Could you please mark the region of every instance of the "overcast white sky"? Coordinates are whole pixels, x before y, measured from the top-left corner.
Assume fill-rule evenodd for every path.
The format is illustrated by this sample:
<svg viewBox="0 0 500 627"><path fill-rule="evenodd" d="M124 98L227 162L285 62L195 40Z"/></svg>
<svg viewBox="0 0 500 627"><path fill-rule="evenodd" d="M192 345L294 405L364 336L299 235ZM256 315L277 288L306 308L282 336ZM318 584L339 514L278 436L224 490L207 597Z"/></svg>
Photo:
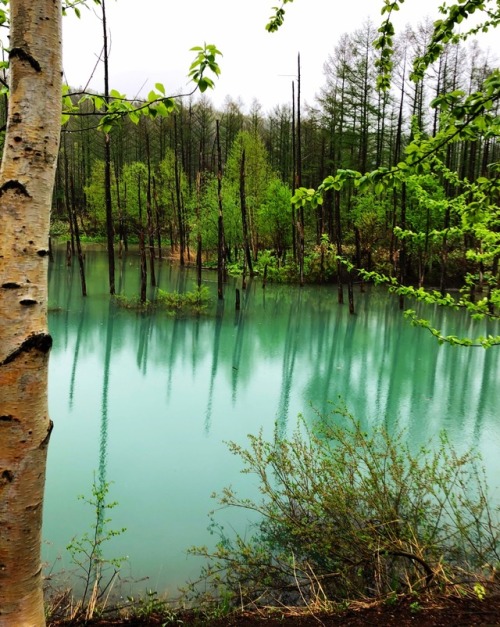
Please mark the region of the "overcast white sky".
<svg viewBox="0 0 500 627"><path fill-rule="evenodd" d="M323 65L342 33L349 33L360 27L365 19L370 18L378 25L381 21L380 11L383 0L296 0L287 6L285 23L279 32L270 34L264 29L273 8L280 0L106 0L108 27L111 39L110 72L110 85L130 96L144 95L158 82L163 83L169 95L190 90L186 77L194 54L189 49L204 42L216 45L224 55L220 60L222 75L217 81L216 90L208 93L215 106L222 105L226 95L241 99L247 110L255 97L262 105L265 111L291 100L291 83L297 71L297 52L301 54L303 102L312 103L323 82ZM63 21L64 63L66 81L73 87L85 85L93 70L102 47L102 25L96 13L97 9L83 10L81 20L70 14ZM437 7L443 0L406 0L395 21L399 29L407 23L416 24L427 16L438 20ZM492 48L497 55L500 51L499 36L489 35L482 46ZM94 90L103 91L102 66L95 73L91 86Z"/></svg>

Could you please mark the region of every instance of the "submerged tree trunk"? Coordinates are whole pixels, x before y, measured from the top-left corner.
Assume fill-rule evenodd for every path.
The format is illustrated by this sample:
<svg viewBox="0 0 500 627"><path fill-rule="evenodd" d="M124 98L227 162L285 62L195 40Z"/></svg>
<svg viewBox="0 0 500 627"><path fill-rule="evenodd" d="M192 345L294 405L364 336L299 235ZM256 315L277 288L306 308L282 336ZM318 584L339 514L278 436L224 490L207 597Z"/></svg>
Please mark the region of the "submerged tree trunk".
<svg viewBox="0 0 500 627"><path fill-rule="evenodd" d="M64 193L65 205L67 214L70 233L70 240L69 242L71 251L70 253L72 257L75 253L75 244L73 222L73 218L71 208L69 185L69 164L66 146L66 138L65 136L63 145L64 147L62 156L64 167ZM68 261L67 265L71 265L71 257Z"/></svg>
<svg viewBox="0 0 500 627"><path fill-rule="evenodd" d="M405 285L406 273L406 265L407 261L406 254L406 243L403 237L401 241L399 259L399 280L401 285ZM406 230L406 211L407 207L406 186L406 182L403 182L401 192L401 229ZM404 296L400 293L399 300L399 306L401 310L404 308Z"/></svg>
<svg viewBox="0 0 500 627"><path fill-rule="evenodd" d="M145 235L143 222L141 192L141 178L139 173L138 182L138 198L139 220L138 228L139 240L140 271L140 302L145 304L147 296L147 261L145 243Z"/></svg>
<svg viewBox="0 0 500 627"><path fill-rule="evenodd" d="M61 2L40 0L10 0L10 94L8 119L0 177L0 566L0 624L4 627L45 626L41 572L41 525L47 447L52 425L48 415L47 388L48 359L52 341L47 329L47 276L49 220L59 144L61 104Z"/></svg>
<svg viewBox="0 0 500 627"><path fill-rule="evenodd" d="M197 279L197 285L199 289L201 287L202 277L202 238L200 222L201 189L202 185L201 176L202 178L201 170L199 170L196 177L196 194L197 202L196 206L197 226L197 252L196 257Z"/></svg>
<svg viewBox="0 0 500 627"><path fill-rule="evenodd" d="M150 147L149 134L146 127L146 142L147 164L147 179L146 202L147 224L148 247L150 267L150 281L152 287L156 287L155 262L154 230L153 216L152 211L151 172L151 164Z"/></svg>
<svg viewBox="0 0 500 627"><path fill-rule="evenodd" d="M106 215L107 248L108 260L109 291L111 295L115 295L115 270L114 247L114 231L112 211L111 180L111 158L110 135L106 132L105 137L104 153L105 157L104 162L105 211ZM104 79L104 100L108 106L110 101L109 88L109 66L108 41L105 0L100 0L102 11L103 41Z"/></svg>
<svg viewBox="0 0 500 627"><path fill-rule="evenodd" d="M342 243L341 220L341 211L340 206L341 202L340 195L340 191L334 191L334 205L335 227L336 240L337 262L336 264L337 268L338 303L343 304L344 300L342 278L342 264L340 259L342 256Z"/></svg>
<svg viewBox="0 0 500 627"><path fill-rule="evenodd" d="M223 285L225 273L225 254L224 237L223 216L222 193L222 161L220 141L220 132L219 119L216 123L217 160L218 164L217 169L218 193L218 206L219 210L218 215L218 299L223 300Z"/></svg>
<svg viewBox="0 0 500 627"><path fill-rule="evenodd" d="M180 265L185 266L184 252L185 254L185 226L183 216L181 197L179 164L178 163L177 129L177 117L174 115L174 136L175 150L174 165L175 179L176 201L180 247Z"/></svg>
<svg viewBox="0 0 500 627"><path fill-rule="evenodd" d="M301 129L301 72L300 53L297 62L298 66L297 89L297 172L297 187L302 187L302 152ZM298 235L299 270L299 283L301 287L304 285L304 267L305 245L305 230L304 209L302 205L299 207L298 226L297 224Z"/></svg>
<svg viewBox="0 0 500 627"><path fill-rule="evenodd" d="M406 63L406 55L404 61L400 100L397 126L395 144L394 148L393 163L395 165L399 162L401 157L402 141L403 114L404 98L405 73ZM395 189L394 188L393 197L393 205L391 225L391 235L389 255L389 260L393 265L394 272L395 274L397 269L396 258L397 258L396 245L395 229L397 225L397 209L398 197Z"/></svg>
<svg viewBox="0 0 500 627"><path fill-rule="evenodd" d="M295 110L295 83L292 81L292 197L295 193L297 182L297 174L296 151ZM292 247L294 264L297 262L297 235L296 224L295 205L291 202L292 232Z"/></svg>
<svg viewBox="0 0 500 627"><path fill-rule="evenodd" d="M247 215L246 206L245 174L246 153L244 148L241 155L240 170L240 199L244 247L245 251L244 252L248 266L250 277L253 277L253 267L250 248L249 244Z"/></svg>
<svg viewBox="0 0 500 627"><path fill-rule="evenodd" d="M162 251L161 228L161 215L156 186L156 180L154 176L152 178L153 191L153 195L155 207L155 227L156 235L158 250L158 257L161 262L162 256Z"/></svg>
<svg viewBox="0 0 500 627"><path fill-rule="evenodd" d="M73 221L73 227L80 273L82 296L87 296L87 290L85 274L84 258L81 245L80 234L76 210L75 191L73 174L72 172L70 180L71 206L71 213Z"/></svg>
<svg viewBox="0 0 500 627"><path fill-rule="evenodd" d="M65 189L65 195L67 211L71 234L71 251L73 256L77 251L79 265L81 284L81 288L82 296L86 296L87 292L85 274L84 260L82 252L79 231L79 227L76 212L76 207L73 171L69 174L69 167L66 140L66 136L64 136L64 167Z"/></svg>

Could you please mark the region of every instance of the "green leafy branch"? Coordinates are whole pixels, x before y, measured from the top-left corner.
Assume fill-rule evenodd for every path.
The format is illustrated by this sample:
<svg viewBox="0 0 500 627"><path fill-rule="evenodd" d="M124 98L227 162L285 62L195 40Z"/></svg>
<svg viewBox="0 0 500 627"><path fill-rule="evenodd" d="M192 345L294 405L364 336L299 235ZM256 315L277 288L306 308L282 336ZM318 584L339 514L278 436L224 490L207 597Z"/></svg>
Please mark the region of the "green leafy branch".
<svg viewBox="0 0 500 627"><path fill-rule="evenodd" d="M110 91L111 100L107 104L105 108L105 112L100 121L99 127L106 133L109 132L116 122L123 118L128 116L129 120L135 124L139 123L141 116L149 117L154 119L158 116L166 116L173 112L177 109L177 103L173 97L166 97L164 86L160 83L156 83L155 87L157 91L153 90L150 91L146 100L139 104L126 99L124 95L115 90ZM90 96L91 101L94 98Z"/></svg>
<svg viewBox="0 0 500 627"><path fill-rule="evenodd" d="M162 83L155 83L155 89L151 90L145 100L130 99L116 90L111 90L108 103L102 95L83 92L70 93L69 89L66 85L63 90L63 106L62 123L67 123L72 116L90 116L99 115L100 119L97 127L107 134L115 124L126 117L134 124L138 124L142 115L151 118L166 117L177 109L177 99L186 95L192 95L198 88L202 93L208 88L214 88L214 80L205 74L210 72L217 76L221 73L216 57L222 54L214 45L205 43L203 47L195 47L190 49L197 52L196 58L190 66L189 77L195 83L195 87L190 93L167 97L165 88ZM82 112L78 105L87 101L93 104L93 110L89 112ZM80 98L75 102L76 96Z"/></svg>
<svg viewBox="0 0 500 627"><path fill-rule="evenodd" d="M274 12L269 19L269 21L265 27L267 31L271 33L276 31L283 25L285 13L284 6L289 3L293 2L293 0L282 0L282 4L278 7L272 7Z"/></svg>
<svg viewBox="0 0 500 627"><path fill-rule="evenodd" d="M71 117L100 115L100 120L97 126L106 133L121 119L128 117L134 124L138 124L141 116L153 118L160 116L167 116L177 109L176 99L194 94L198 90L202 93L215 86L214 80L207 74L211 73L217 78L220 74L220 68L218 62L218 56L223 56L214 44L206 44L190 48L197 54L189 69L188 77L196 86L190 93L173 96L166 96L165 87L160 83L155 83L155 89L150 91L146 99L130 99L116 90L111 91L109 103L100 95L84 92L70 92L69 86L63 86L62 101L63 106L62 119L62 125L66 124ZM82 17L80 7L88 7L89 0L67 0L63 4L62 9L63 15L67 15L71 9L78 18ZM8 26L9 19L7 10L0 9L0 26ZM93 110L89 112L81 112L78 105L87 101L93 103ZM8 85L0 78L0 93L8 93ZM6 70L9 66L8 61L1 61L0 70ZM0 6L8 6L10 0L0 0ZM92 0L95 4L100 5L102 0ZM74 100L75 96L79 97L78 102Z"/></svg>
<svg viewBox="0 0 500 627"><path fill-rule="evenodd" d="M323 193L329 190L340 191L348 181L353 181L355 186L362 190L372 186L375 193L379 195L399 184L402 180L406 180L411 173L425 174L434 169L440 173L457 187L461 186L469 198L474 197L474 202L483 204L483 211L487 210L484 203L498 193L500 186L500 177L495 176L494 163L491 167L493 178L479 177L474 183L459 179L458 174L447 169L439 158L440 151L453 140L475 140L481 135L484 128L489 127L488 135L495 137L500 134L500 122L497 116L485 114L500 97L500 73L497 69L485 82L485 92L472 94L461 104L453 107L453 116L463 117L467 115L467 119L460 123L458 119L432 138L423 138L419 136L407 146L405 159L392 167L380 167L373 171L362 174L353 170L338 170L336 174L325 178L317 191L298 188L292 201L301 207L308 203L313 208L317 206ZM467 132L465 127L472 126L475 121L475 132ZM469 212L479 207L469 202Z"/></svg>
<svg viewBox="0 0 500 627"><path fill-rule="evenodd" d="M443 5L438 8L445 17L434 22L434 29L424 54L414 60L413 70L410 76L412 81L417 82L423 78L426 71L439 57L448 43L457 43L481 32L486 32L500 24L500 14L498 10L498 4L490 0L461 0L449 6ZM399 10L405 0L384 0L384 4L381 10L382 15L388 15L378 30L379 35L374 42L374 47L378 50L380 55L375 64L379 71L377 79L377 85L379 89L385 91L390 88L393 65L394 41L395 31L392 20L392 13ZM455 32L455 28L462 25L474 14L480 11L486 16L480 23L462 32Z"/></svg>
<svg viewBox="0 0 500 627"><path fill-rule="evenodd" d="M434 229L426 233L409 229L403 229L397 226L394 229L394 233L397 238L401 240L406 240L410 242L421 243L426 240L430 243L441 244L445 239L448 240L454 236L458 239L459 237L463 236L463 231L458 227L451 227L443 229Z"/></svg>
<svg viewBox="0 0 500 627"><path fill-rule="evenodd" d="M393 66L393 39L395 34L395 30L391 18L392 12L400 10L399 4L403 4L405 0L384 0L384 5L381 10L382 15L387 13L387 17L378 30L379 36L373 43L375 49L379 50L380 57L375 61L375 66L379 71L377 78L377 88L382 91L386 91L390 89Z"/></svg>
<svg viewBox="0 0 500 627"><path fill-rule="evenodd" d="M369 271L362 268L357 268L349 259L337 254L331 244L327 244L333 259L345 267L348 272L356 272L363 281L388 288L389 293L411 299L430 305L442 306L455 310L466 310L472 319L479 320L485 318L497 321L500 317L491 310L491 303L496 307L500 306L500 290L492 290L489 298L483 298L478 301L471 301L469 295L471 283L475 277L469 276L459 298L455 298L450 294L443 294L436 290L430 290L420 287L402 285L397 278L375 271ZM441 342L461 346L476 346L486 348L500 344L500 336L489 335L480 337L476 339L463 338L453 335L444 336L441 332L433 327L430 321L418 317L413 309L409 309L404 312L404 316L409 319L412 325L425 328ZM494 277L490 275L485 277L485 281L497 285ZM398 233L403 234L400 228ZM453 230L458 233L459 229Z"/></svg>
<svg viewBox="0 0 500 627"><path fill-rule="evenodd" d="M426 329L437 339L440 344L444 344L446 343L454 346L471 347L477 347L488 348L500 345L500 335L495 336L491 335L485 336L481 336L475 339L465 338L461 338L455 335L443 335L440 330L434 328L428 320L418 317L413 309L409 309L404 312L404 316L409 320L412 326L419 327Z"/></svg>
<svg viewBox="0 0 500 627"><path fill-rule="evenodd" d="M340 256L336 256L336 260L340 261L348 270L355 270L364 281L371 282L377 285L384 285L388 288L389 292L400 296L409 297L423 303L444 306L456 310L464 309L468 311L472 318L478 320L483 318L487 318L493 320L498 320L500 316L490 311L488 307L488 299L482 299L474 303L466 297L467 290L463 289L461 297L458 300L448 293L443 295L440 291L434 290L429 290L422 287L418 287L402 285L397 279L375 271L369 271L355 267L351 262Z"/></svg>
<svg viewBox="0 0 500 627"><path fill-rule="evenodd" d="M8 9L0 9L0 27L9 27L9 14ZM0 6L4 6L8 8L9 0L0 0Z"/></svg>
<svg viewBox="0 0 500 627"><path fill-rule="evenodd" d="M411 79L416 82L422 79L428 67L440 57L446 44L453 43L466 39L470 34L475 34L481 30L485 32L491 26L496 27L500 22L500 15L498 11L498 1L496 10L488 11L487 6L493 4L487 0L461 0L457 3L449 6L443 5L439 8L445 17L434 22L434 30L424 55L415 59ZM487 12L489 19L468 31L458 34L454 32L455 27L462 24L477 11Z"/></svg>
<svg viewBox="0 0 500 627"><path fill-rule="evenodd" d="M205 43L204 46L197 46L190 49L198 53L190 67L188 76L197 86L201 93L205 92L207 88L214 88L214 81L206 75L207 69L217 77L220 73L220 69L217 60L217 56L222 56L222 53L217 49L215 45Z"/></svg>
<svg viewBox="0 0 500 627"><path fill-rule="evenodd" d="M446 146L455 141L475 141L481 136L497 137L500 133L500 122L497 115L487 113L494 103L500 101L500 72L496 69L485 82L487 88L485 92L478 92L469 96L461 103L449 108L449 117L445 126L433 137L425 139L417 138L405 148L406 156L405 160L397 165L398 169L405 169L411 166L419 173L429 172L431 165L429 158L439 154ZM434 100L434 104L441 104L447 98Z"/></svg>
<svg viewBox="0 0 500 627"><path fill-rule="evenodd" d="M393 277L388 277L379 273L355 269L365 281L371 281L376 284L388 286L388 291L399 296L409 297L426 304L442 306L457 310L464 309L468 311L473 319L481 319L485 317L492 319L498 319L497 315L491 313L488 307L487 299L482 299L477 302L472 302L462 295L460 299L456 300L449 294L442 295L439 291L402 285ZM463 338L453 335L443 335L440 330L434 328L429 320L418 317L413 309L406 309L404 315L413 325L427 329L433 336L437 338L440 344L447 343L453 345L468 347L478 347L489 348L500 344L500 336L481 336L475 339ZM343 259L339 260L350 269L354 269L352 264Z"/></svg>
<svg viewBox="0 0 500 627"><path fill-rule="evenodd" d="M331 175L325 178L317 189L307 188L302 187L295 190L295 193L291 200L296 207L300 207L307 208L312 210L323 204L323 195L329 191L340 191L347 182L353 181L355 185L359 185L360 180L363 178L360 173L354 170L346 169L338 169L335 175Z"/></svg>
<svg viewBox="0 0 500 627"><path fill-rule="evenodd" d="M81 17L80 7L83 6L88 9L88 0L66 0L62 6L62 12L63 16L67 15L69 10L73 10L76 16L79 18ZM101 5L101 0L93 0L94 4Z"/></svg>
<svg viewBox="0 0 500 627"><path fill-rule="evenodd" d="M438 59L447 44L456 43L480 32L487 32L489 28L497 26L500 22L500 15L497 7L493 1L483 0L460 0L458 2L449 6L445 5L440 6L439 10L445 17L434 22L434 29L424 54L415 59L412 72L410 77L415 83L421 80L429 66ZM380 56L376 63L379 73L377 80L378 89L386 90L390 88L393 65L394 41L395 30L392 21L392 13L399 10L405 0L384 0L384 4L381 10L382 15L388 15L378 30L379 36L374 42L374 47L379 50ZM479 11L486 15L485 20L461 33L455 32L455 28L464 24L468 18Z"/></svg>

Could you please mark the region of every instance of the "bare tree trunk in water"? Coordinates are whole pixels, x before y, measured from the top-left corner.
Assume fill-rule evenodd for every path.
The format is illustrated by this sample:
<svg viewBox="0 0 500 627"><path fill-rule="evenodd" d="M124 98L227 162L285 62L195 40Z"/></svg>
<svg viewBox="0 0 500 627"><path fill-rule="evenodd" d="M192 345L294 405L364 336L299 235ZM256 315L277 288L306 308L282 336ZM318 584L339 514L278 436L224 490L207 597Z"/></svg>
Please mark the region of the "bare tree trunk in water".
<svg viewBox="0 0 500 627"><path fill-rule="evenodd" d="M85 272L84 257L82 251L79 228L76 210L75 192L73 172L71 172L70 179L71 208L71 212L73 221L73 226L78 260L80 273L82 296L87 296L87 290Z"/></svg>
<svg viewBox="0 0 500 627"><path fill-rule="evenodd" d="M297 182L297 172L296 151L295 110L296 112L295 97L295 83L292 81L292 197L295 193ZM292 247L294 264L297 262L297 236L296 221L295 206L292 202L291 208L292 224Z"/></svg>
<svg viewBox="0 0 500 627"><path fill-rule="evenodd" d="M145 133L147 157L147 182L146 201L147 223L147 231L149 255L150 267L150 280L152 288L157 286L155 272L155 257L154 234L154 228L152 211L151 174L150 143L147 127Z"/></svg>
<svg viewBox="0 0 500 627"><path fill-rule="evenodd" d="M75 255L75 244L78 257L80 275L82 296L87 296L84 261L81 246L78 221L76 214L76 209L73 168L70 174L69 169L68 157L66 149L66 134L64 137L64 164L65 186L65 191L67 210L71 233L71 243L72 255Z"/></svg>
<svg viewBox="0 0 500 627"><path fill-rule="evenodd" d="M64 150L60 152L59 159L62 156L64 168L64 189L65 205L68 218L70 233L71 256L75 255L75 245L73 221L71 210L69 182L69 162L66 147L66 136L64 136L63 146ZM67 264L71 266L71 263Z"/></svg>
<svg viewBox="0 0 500 627"><path fill-rule="evenodd" d="M340 200L340 191L334 191L334 209L335 223L336 245L337 255L339 259L342 255L342 240L341 223ZM337 258L337 272L338 294L338 303L343 305L344 299L343 295L342 274L342 266L341 261Z"/></svg>
<svg viewBox="0 0 500 627"><path fill-rule="evenodd" d="M147 295L147 261L145 245L145 237L142 213L141 186L141 178L139 173L138 182L138 197L139 219L139 243L140 265L140 302L145 304Z"/></svg>
<svg viewBox="0 0 500 627"><path fill-rule="evenodd" d="M196 177L196 193L197 203L196 207L197 223L197 253L196 257L197 279L197 285L199 289L201 287L202 277L202 245L201 222L200 214L201 194L202 177L201 170L199 170Z"/></svg>
<svg viewBox="0 0 500 627"><path fill-rule="evenodd" d="M244 148L241 155L240 170L240 204L241 208L242 222L244 245L244 253L248 266L250 277L253 277L253 268L248 233L248 226L246 206L245 176L245 160L246 154Z"/></svg>
<svg viewBox="0 0 500 627"><path fill-rule="evenodd" d="M180 265L185 266L184 252L185 254L185 228L183 216L180 185L180 176L178 160L177 133L177 116L174 116L174 140L175 148L174 155L175 153L174 162L175 178L176 200L178 219L178 223L180 246Z"/></svg>
<svg viewBox="0 0 500 627"><path fill-rule="evenodd" d="M403 116L404 94L406 59L406 55L405 53L404 61L402 82L398 118L396 136L393 159L393 164L396 165L400 160L401 156L402 136ZM394 274L396 271L396 263L397 253L395 249L396 244L396 240L394 232L397 225L397 207L398 197L395 189L394 188L393 197L393 205L391 231L391 235L389 255L389 261L393 264Z"/></svg>
<svg viewBox="0 0 500 627"><path fill-rule="evenodd" d="M156 180L154 176L152 178L153 191L153 195L155 207L155 226L156 234L158 249L158 257L161 262L162 256L162 252L161 229L161 222L160 207L158 201L158 196L156 186Z"/></svg>
<svg viewBox="0 0 500 627"><path fill-rule="evenodd" d="M222 196L222 161L220 141L220 124L218 119L216 125L217 160L218 162L217 174L218 188L218 205L219 209L218 222L218 299L223 300L223 286L225 271L225 255L224 236L223 219Z"/></svg>
<svg viewBox="0 0 500 627"><path fill-rule="evenodd" d="M400 272L399 281L401 285L404 285L406 278L406 264L407 260L406 255L406 246L405 239L402 237L401 242L399 260L400 267L399 268ZM407 203L406 196L406 182L402 182L401 203L401 229L406 230L406 208ZM402 311L404 307L404 295L399 295L399 307Z"/></svg>
<svg viewBox="0 0 500 627"><path fill-rule="evenodd" d="M109 290L111 295L115 295L115 270L114 247L114 232L112 212L111 181L111 159L110 138L109 133L105 133L105 152L104 175L105 199L106 226L107 236L108 269L109 281ZM107 105L110 101L109 90L109 62L107 26L105 0L100 0L102 12L103 38L104 81L104 99Z"/></svg>
<svg viewBox="0 0 500 627"><path fill-rule="evenodd" d="M302 187L302 153L301 130L301 72L300 55L299 53L297 62L298 66L298 78L297 82L298 86L297 93L297 187ZM304 286L304 266L305 244L305 230L304 210L302 205L299 209L298 231L299 277L300 286Z"/></svg>

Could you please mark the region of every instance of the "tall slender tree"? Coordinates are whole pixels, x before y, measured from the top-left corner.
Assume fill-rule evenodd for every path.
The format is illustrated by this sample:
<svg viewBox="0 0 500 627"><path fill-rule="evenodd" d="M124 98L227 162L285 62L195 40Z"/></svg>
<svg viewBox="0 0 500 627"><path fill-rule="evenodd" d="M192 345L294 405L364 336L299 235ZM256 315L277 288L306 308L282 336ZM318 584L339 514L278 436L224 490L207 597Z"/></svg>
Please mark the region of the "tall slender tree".
<svg viewBox="0 0 500 627"><path fill-rule="evenodd" d="M225 275L225 261L226 257L225 250L224 225L223 218L222 183L222 158L220 140L220 123L217 119L216 124L217 163L218 217L218 242L217 246L218 256L217 254L218 262L217 266L218 272L218 299L223 300L223 286Z"/></svg>
<svg viewBox="0 0 500 627"><path fill-rule="evenodd" d="M296 156L296 187L302 187L302 144L301 107L301 69L300 54L298 54L297 61L297 133ZM298 245L299 271L299 280L300 286L304 286L304 266L305 244L305 235L304 231L305 227L304 212L302 204L299 208L299 213L297 223L297 229L298 235L297 239Z"/></svg>
<svg viewBox="0 0 500 627"><path fill-rule="evenodd" d="M0 562L0 624L4 627L45 626L41 573L41 528L47 445L52 427L48 414L47 391L48 359L52 341L47 325L47 273L49 220L59 144L61 111L61 4L59 0L10 0L10 99L5 143L0 172Z"/></svg>
<svg viewBox="0 0 500 627"><path fill-rule="evenodd" d="M105 159L105 167L104 174L106 222L108 262L109 290L111 295L115 295L115 270L114 247L114 231L112 211L111 178L111 157L110 132L104 133ZM109 77L109 59L108 36L106 10L106 4L105 0L100 0L103 32L103 51L104 73L104 99L108 107L110 100Z"/></svg>
<svg viewBox="0 0 500 627"><path fill-rule="evenodd" d="M253 270L252 259L249 242L248 231L248 226L246 204L245 175L245 170L246 152L244 148L241 155L240 170L240 202L242 225L243 232L244 254L251 278L253 275Z"/></svg>

